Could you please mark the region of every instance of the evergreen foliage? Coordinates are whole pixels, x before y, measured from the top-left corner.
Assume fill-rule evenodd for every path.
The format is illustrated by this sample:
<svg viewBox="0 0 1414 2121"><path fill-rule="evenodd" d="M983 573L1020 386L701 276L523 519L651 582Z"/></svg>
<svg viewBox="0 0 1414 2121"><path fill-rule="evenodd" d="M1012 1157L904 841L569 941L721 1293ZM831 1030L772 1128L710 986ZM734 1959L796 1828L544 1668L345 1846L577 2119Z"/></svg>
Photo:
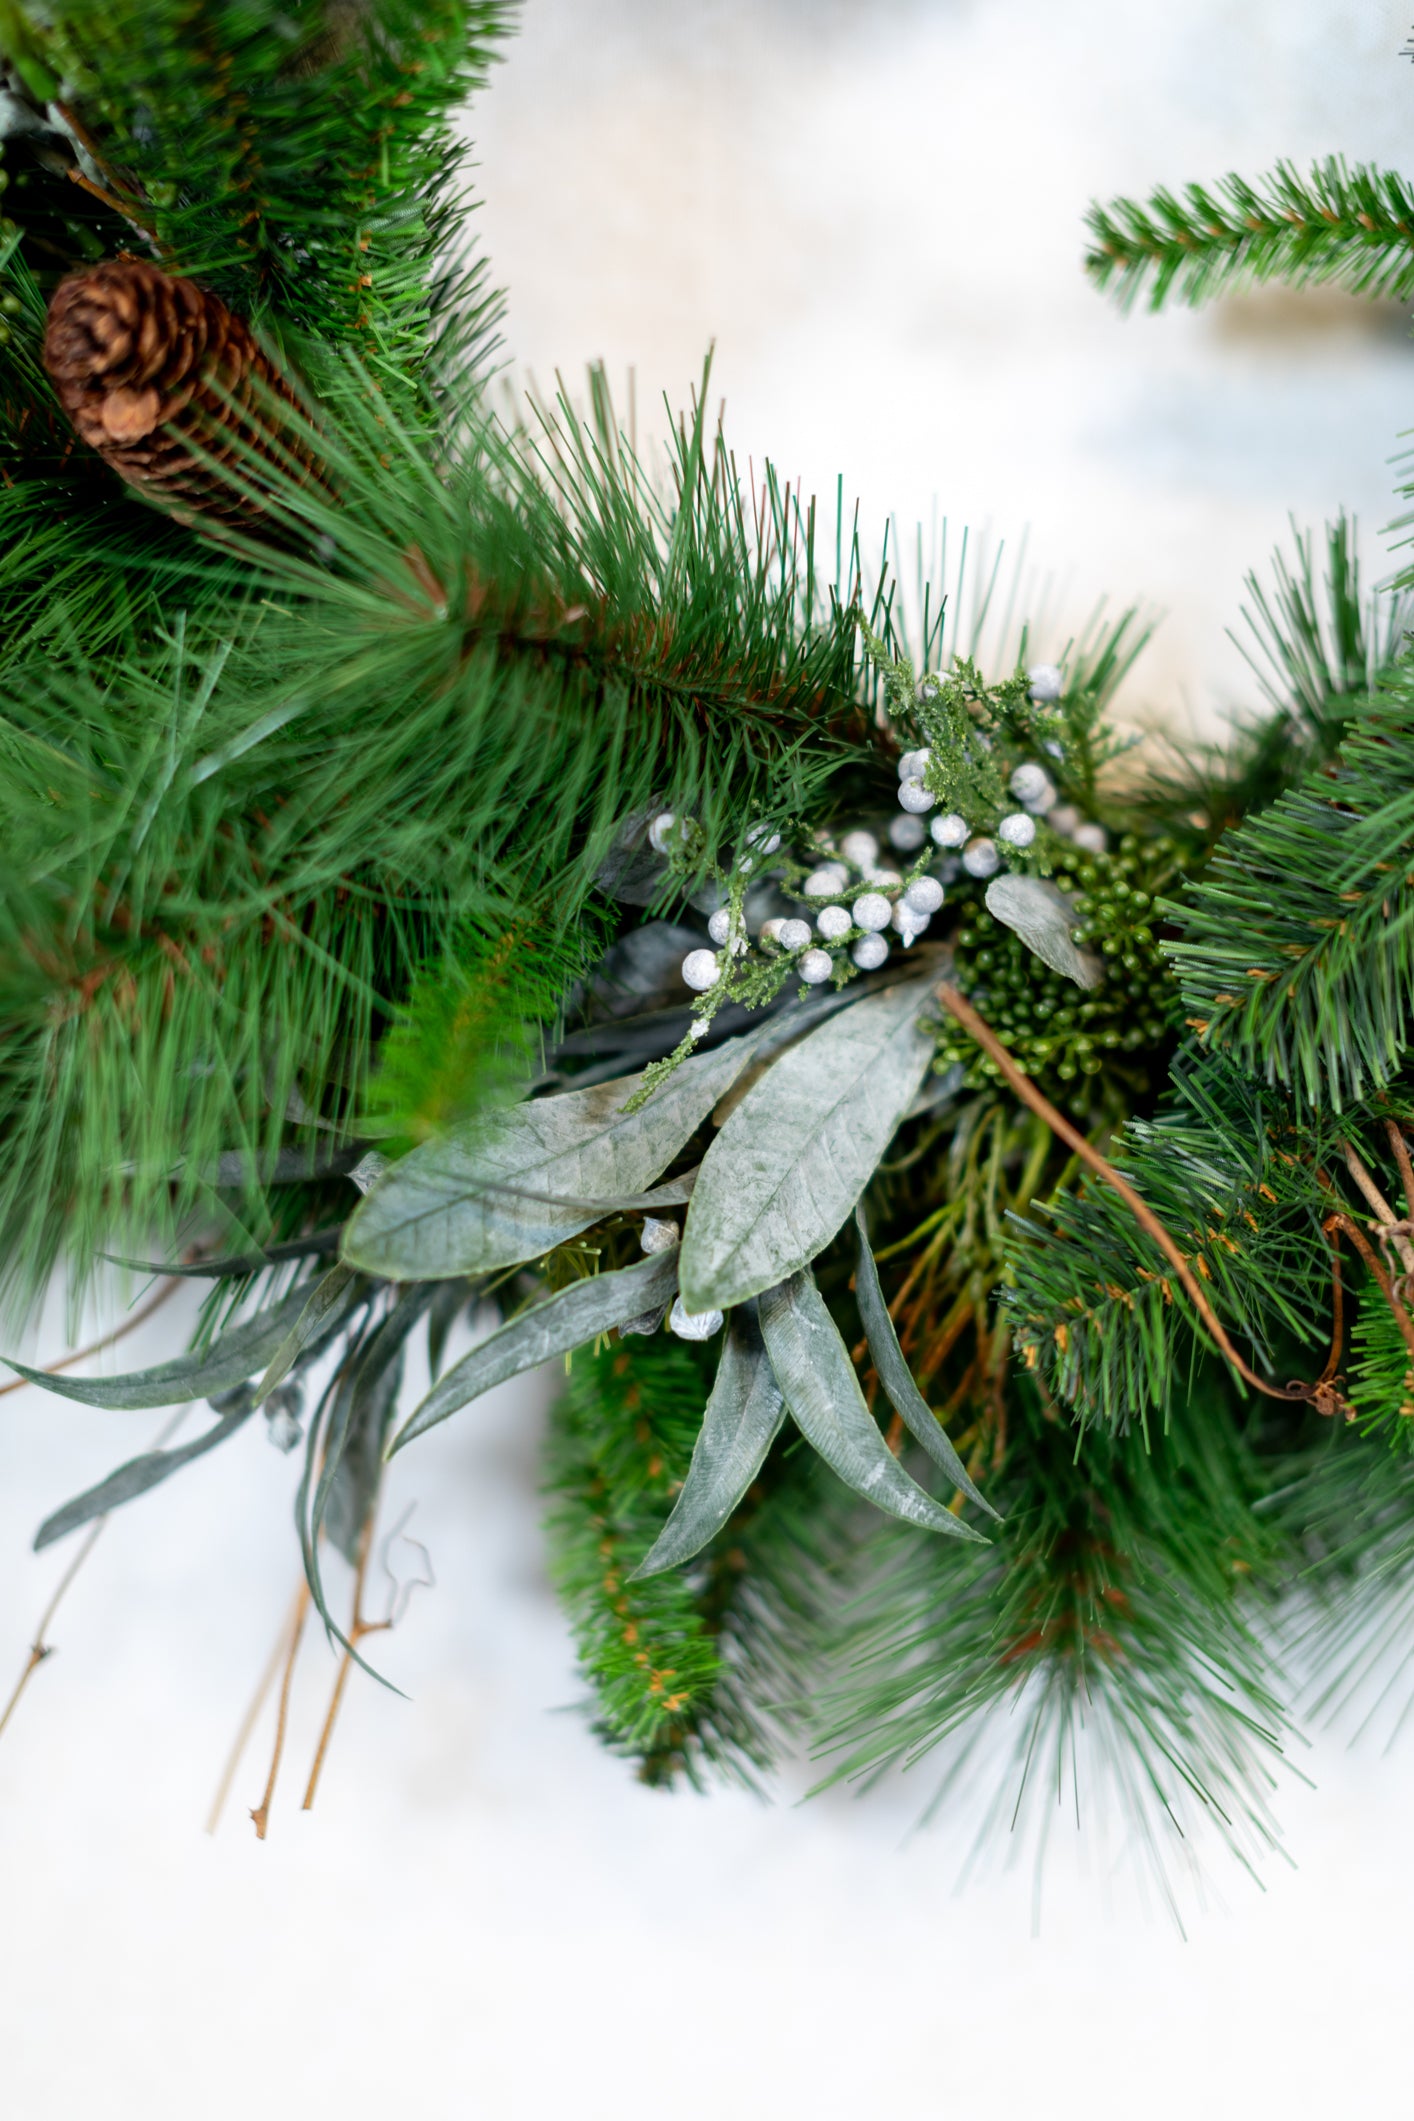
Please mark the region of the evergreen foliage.
<svg viewBox="0 0 1414 2121"><path fill-rule="evenodd" d="M1191 183L1180 194L1159 187L1145 203L1128 199L1090 208L1087 267L1098 284L1115 292L1125 306L1147 293L1149 308L1159 309L1172 294L1192 304L1235 289L1276 280L1290 285L1333 284L1358 294L1400 300L1414 292L1414 189L1399 175L1331 156L1303 176L1292 164L1280 161L1271 176L1252 182L1233 174L1214 187Z"/></svg>
<svg viewBox="0 0 1414 2121"><path fill-rule="evenodd" d="M1004 1800L1078 1776L1083 1745L1140 1822L1212 1819L1246 1862L1274 1840L1264 1797L1289 1729L1280 1648L1306 1630L1325 1646L1331 1699L1368 1684L1414 1596L1407 1437L1414 1396L1413 691L1403 640L1414 576L1371 598L1345 518L1248 587L1250 648L1266 707L1224 747L1143 770L1110 729L1112 694L1142 640L1130 617L1035 667L1024 628L993 672L964 650L938 585L920 581L913 634L887 571L871 591L842 504L831 527L769 470L744 478L699 386L657 476L622 433L602 377L514 423L486 390L497 303L466 252L458 114L512 20L502 0L0 1L5 214L0 223L0 1293L13 1326L66 1256L78 1291L101 1251L167 1256L214 1285L193 1350L138 1376L46 1380L55 1392L113 1408L207 1398L217 1421L192 1442L131 1461L49 1517L45 1541L151 1489L263 1411L278 1442L305 1446L295 1514L310 1592L328 1630L362 1663L366 1622L332 1617L321 1555L368 1562L386 1453L552 1354L570 1363L547 1448L548 1542L602 1736L651 1782L760 1777L784 1745L818 1744L834 1775L868 1778L941 1749L957 1772L1004 1710L1016 1752ZM258 329L297 399L283 452L240 439L201 467L252 505L241 522L179 523L133 495L66 431L44 361L45 308L61 275L126 250L200 283ZM1123 297L1198 299L1263 279L1414 293L1414 199L1401 179L1331 163L1095 211L1090 271ZM425 1323L433 1389L411 1414L398 1407L407 1345ZM501 1327L445 1370L451 1325L491 1301ZM672 1516L679 1567L639 1573Z"/></svg>

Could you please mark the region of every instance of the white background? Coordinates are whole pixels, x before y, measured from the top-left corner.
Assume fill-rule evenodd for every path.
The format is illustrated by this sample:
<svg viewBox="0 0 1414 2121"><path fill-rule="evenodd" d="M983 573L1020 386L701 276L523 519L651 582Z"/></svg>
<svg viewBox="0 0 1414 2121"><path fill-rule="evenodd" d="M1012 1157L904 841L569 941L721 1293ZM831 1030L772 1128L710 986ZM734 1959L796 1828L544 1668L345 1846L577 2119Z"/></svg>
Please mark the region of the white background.
<svg viewBox="0 0 1414 2121"><path fill-rule="evenodd" d="M297 1806L333 1668L313 1640L299 1669L287 1767L264 1846L249 1831L270 1743L262 1727L215 1839L201 1825L227 1747L295 1584L290 1467L254 1429L112 1524L61 1612L47 1662L0 1747L0 2107L17 2121L421 2116L517 2121L973 2115L1304 2115L1404 2111L1414 1834L1405 1794L1410 1758L1322 1737L1279 1802L1290 1856L1255 1886L1210 1849L1207 1899L1184 1893L1188 1939L1058 1837L1037 1914L1030 1869L997 1865L960 1895L961 1823L909 1834L926 1789L780 1803L645 1794L586 1735L563 1631L542 1577L535 1479L542 1387L498 1394L399 1461L392 1515L412 1498L439 1577L380 1653L409 1698L353 1686L314 1813ZM530 0L525 29L478 115L486 240L511 294L508 351L540 376L636 363L641 427L660 388L680 402L710 338L737 448L831 493L837 471L874 521L933 510L1029 546L1061 634L1102 593L1168 610L1130 701L1187 729L1251 696L1223 630L1284 520L1354 506L1373 535L1396 509L1389 463L1412 376L1402 320L1332 298L1252 298L1208 315L1119 318L1080 275L1081 217L1089 196L1337 151L1398 165L1414 106L1403 6L1308 0L1037 0L694 0ZM152 1436L155 1416L95 1414L26 1390L0 1401L0 1687L66 1559L26 1553L39 1518ZM181 1344L175 1306L108 1362L157 1360ZM36 1344L61 1345L57 1303Z"/></svg>

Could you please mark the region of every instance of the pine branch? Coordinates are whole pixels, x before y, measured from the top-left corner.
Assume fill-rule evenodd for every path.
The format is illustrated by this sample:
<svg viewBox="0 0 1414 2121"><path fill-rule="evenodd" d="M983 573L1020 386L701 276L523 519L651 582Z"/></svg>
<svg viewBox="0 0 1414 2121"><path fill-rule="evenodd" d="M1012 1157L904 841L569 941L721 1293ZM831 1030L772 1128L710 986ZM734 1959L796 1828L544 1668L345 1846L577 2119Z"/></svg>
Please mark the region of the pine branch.
<svg viewBox="0 0 1414 2121"><path fill-rule="evenodd" d="M1185 903L1166 909L1183 932L1169 952L1179 969L1190 1022L1205 1045L1316 1103L1339 1109L1392 1079L1407 1048L1409 1014L1414 998L1414 899L1409 871L1414 849L1414 688L1403 665L1391 680L1389 696L1361 710L1333 768L1317 770L1301 785L1227 837Z"/></svg>
<svg viewBox="0 0 1414 2121"><path fill-rule="evenodd" d="M987 1731L1005 1720L1011 1736L1000 1780L994 1755L984 1756L992 1797L982 1831L1015 1829L1025 1806L1044 1841L1045 1806L1070 1793L1093 1827L1106 1797L1119 1797L1127 1837L1172 1905L1169 1869L1198 1822L1216 1830L1245 1864L1274 1844L1274 1830L1261 1794L1276 1770L1286 1719L1271 1690L1269 1655L1252 1628L1252 1592L1277 1578L1286 1548L1251 1516L1262 1476L1219 1402L1205 1400L1203 1418L1146 1441L1088 1432L1081 1446L1024 1384L1013 1394L1013 1429L1005 1471L988 1482L1005 1518L990 1549L889 1537L863 1556L863 1577L841 1615L833 1681L821 1697L819 1751L835 1760L829 1779L873 1779L938 1753L941 1778L929 1814L959 1787Z"/></svg>
<svg viewBox="0 0 1414 2121"><path fill-rule="evenodd" d="M360 346L394 376L431 349L436 280L457 267L437 263L448 177L464 158L452 121L470 91L482 84L510 23L504 0L145 0L75 0L54 9L20 9L16 23L47 72L63 83L59 111L79 146L74 176L103 192L170 269L200 278L240 313Z"/></svg>
<svg viewBox="0 0 1414 2121"><path fill-rule="evenodd" d="M1150 309L1157 311L1172 294L1193 305L1221 293L1276 280L1295 285L1334 284L1357 294L1400 301L1414 291L1414 189L1401 176L1333 156L1315 165L1307 178L1285 161L1256 185L1232 174L1213 189L1190 183L1180 196L1160 187L1147 202L1125 200L1091 206L1088 222L1092 245L1084 263L1097 284L1114 292L1124 307L1146 292Z"/></svg>

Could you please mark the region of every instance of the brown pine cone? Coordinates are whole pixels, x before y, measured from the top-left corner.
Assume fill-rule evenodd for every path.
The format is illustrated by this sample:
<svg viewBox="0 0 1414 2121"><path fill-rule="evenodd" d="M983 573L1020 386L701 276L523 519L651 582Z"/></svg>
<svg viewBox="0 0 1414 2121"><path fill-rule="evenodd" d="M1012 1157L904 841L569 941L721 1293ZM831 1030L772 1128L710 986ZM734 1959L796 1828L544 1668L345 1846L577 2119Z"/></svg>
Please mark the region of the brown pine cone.
<svg viewBox="0 0 1414 2121"><path fill-rule="evenodd" d="M301 410L300 401L260 348L247 325L192 280L171 277L151 263L122 257L65 278L51 299L44 349L44 362L64 410L78 433L125 481L164 504L185 524L203 517L248 528L258 527L265 510L220 478L215 465L230 465L242 478L260 480L252 455L263 455L289 476L316 472L316 457L304 437L279 424L278 405Z"/></svg>

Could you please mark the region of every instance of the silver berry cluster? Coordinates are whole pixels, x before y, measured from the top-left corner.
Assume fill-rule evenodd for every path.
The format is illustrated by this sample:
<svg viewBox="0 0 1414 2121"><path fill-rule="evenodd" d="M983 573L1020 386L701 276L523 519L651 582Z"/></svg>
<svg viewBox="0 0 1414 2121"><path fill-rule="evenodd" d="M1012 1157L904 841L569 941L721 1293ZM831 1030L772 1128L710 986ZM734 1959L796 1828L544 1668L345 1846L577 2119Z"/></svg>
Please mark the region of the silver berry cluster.
<svg viewBox="0 0 1414 2121"><path fill-rule="evenodd" d="M788 970L809 986L822 985L836 975L838 961L846 955L858 970L875 971L889 959L892 936L903 949L913 945L945 901L944 884L916 861L906 874L884 863L879 839L868 829L855 828L834 839L818 835L814 854L825 857L805 871L793 863L794 881L780 883L781 894L799 901L800 914L768 916L751 932L740 893L710 916L707 929L715 947L689 951L682 963L682 978L696 993L709 994L741 960ZM759 832L749 835L737 872L751 875L781 849L780 834ZM889 836L899 846L897 820Z"/></svg>
<svg viewBox="0 0 1414 2121"><path fill-rule="evenodd" d="M976 829L961 812L950 811L923 822L938 800L926 781L932 751L926 747L905 752L898 761L900 816L889 829L893 845L906 851L922 847L927 837L957 860L968 875L983 882L997 873L1003 858L1001 849L1023 854L1036 840L1038 817L1043 817L1052 830L1087 853L1104 853L1107 838L1101 826L1083 820L1075 806L1058 802L1058 791L1045 766L1036 761L1022 761L1014 770L1007 785L1019 808L1003 815L990 831ZM1055 665L1035 665L1027 672L1031 700L1050 705L1063 695L1063 672ZM918 682L918 694L925 699L937 696L938 680L925 674ZM990 750L990 740L979 732L972 741ZM1061 757L1059 744L1045 746Z"/></svg>

